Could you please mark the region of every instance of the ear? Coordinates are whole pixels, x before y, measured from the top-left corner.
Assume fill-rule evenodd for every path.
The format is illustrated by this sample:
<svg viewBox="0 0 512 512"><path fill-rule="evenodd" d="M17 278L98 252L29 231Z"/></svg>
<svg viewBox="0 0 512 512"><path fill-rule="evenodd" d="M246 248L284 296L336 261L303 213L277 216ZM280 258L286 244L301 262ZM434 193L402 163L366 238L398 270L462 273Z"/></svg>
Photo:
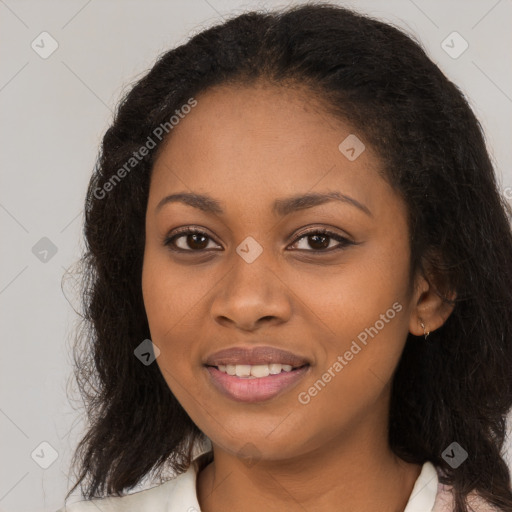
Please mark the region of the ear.
<svg viewBox="0 0 512 512"><path fill-rule="evenodd" d="M422 275L418 277L413 298L411 302L412 306L409 326L409 330L413 335L420 336L424 336L424 330L421 324L423 322L426 332L430 332L434 331L443 325L454 309L454 305L443 300L436 288ZM452 291L445 296L451 301L455 300L457 294Z"/></svg>

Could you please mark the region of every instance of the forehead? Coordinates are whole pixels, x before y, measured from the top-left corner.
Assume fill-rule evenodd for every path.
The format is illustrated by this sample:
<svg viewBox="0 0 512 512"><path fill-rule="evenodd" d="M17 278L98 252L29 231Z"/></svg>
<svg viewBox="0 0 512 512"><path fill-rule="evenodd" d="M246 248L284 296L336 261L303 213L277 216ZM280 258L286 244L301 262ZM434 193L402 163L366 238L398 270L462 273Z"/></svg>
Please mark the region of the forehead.
<svg viewBox="0 0 512 512"><path fill-rule="evenodd" d="M238 198L245 201L268 202L268 197L328 189L334 189L353 196L365 204L374 203L379 195L390 192L388 185L378 174L381 165L378 157L368 145L354 161L349 160L339 149L340 144L349 137L357 136L364 144L364 135L358 133L348 124L328 113L318 98L309 89L259 84L254 86L220 86L210 89L196 97L197 105L175 126L161 149L154 165L150 195L153 202L166 193L187 189L234 201Z"/></svg>

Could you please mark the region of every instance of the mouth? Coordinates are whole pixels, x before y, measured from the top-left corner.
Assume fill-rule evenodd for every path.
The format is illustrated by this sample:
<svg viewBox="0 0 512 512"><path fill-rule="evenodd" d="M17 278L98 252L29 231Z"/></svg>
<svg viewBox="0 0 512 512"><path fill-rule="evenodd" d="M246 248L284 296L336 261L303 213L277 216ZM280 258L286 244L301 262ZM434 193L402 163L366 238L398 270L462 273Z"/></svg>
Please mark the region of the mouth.
<svg viewBox="0 0 512 512"><path fill-rule="evenodd" d="M236 402L253 403L267 401L291 389L309 373L311 366L307 363L296 367L274 363L269 364L247 365L205 365L211 384L224 396Z"/></svg>
<svg viewBox="0 0 512 512"><path fill-rule="evenodd" d="M270 363L268 364L242 364L212 365L205 365L209 368L214 368L223 373L231 376L235 376L239 378L252 379L258 379L267 377L270 375L278 375L283 372L289 373L301 369L310 365L308 363L294 366L288 364L276 363Z"/></svg>
<svg viewBox="0 0 512 512"><path fill-rule="evenodd" d="M271 399L293 387L310 372L312 362L305 357L273 346L240 346L223 349L210 355L203 363L210 384L224 396L238 402L254 403Z"/></svg>

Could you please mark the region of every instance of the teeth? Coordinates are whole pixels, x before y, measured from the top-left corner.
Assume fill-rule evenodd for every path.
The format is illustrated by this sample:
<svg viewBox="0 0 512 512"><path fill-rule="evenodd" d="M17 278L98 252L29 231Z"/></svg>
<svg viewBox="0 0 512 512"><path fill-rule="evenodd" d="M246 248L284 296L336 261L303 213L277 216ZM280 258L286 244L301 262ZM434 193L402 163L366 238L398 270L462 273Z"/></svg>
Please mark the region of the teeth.
<svg viewBox="0 0 512 512"><path fill-rule="evenodd" d="M236 376L239 377L249 377L251 374L251 366L249 365L235 365L236 372Z"/></svg>
<svg viewBox="0 0 512 512"><path fill-rule="evenodd" d="M277 364L273 363L268 365L270 374L278 374L281 372L282 366L281 364Z"/></svg>
<svg viewBox="0 0 512 512"><path fill-rule="evenodd" d="M263 364L261 365L255 365L250 367L250 374L254 377L260 378L261 377L267 377L270 373L269 365L267 364Z"/></svg>
<svg viewBox="0 0 512 512"><path fill-rule="evenodd" d="M278 374L282 371L288 372L292 371L293 366L277 363L270 363L272 364L249 365L218 365L218 370L229 375L245 378L257 378L266 377L269 375L274 375Z"/></svg>

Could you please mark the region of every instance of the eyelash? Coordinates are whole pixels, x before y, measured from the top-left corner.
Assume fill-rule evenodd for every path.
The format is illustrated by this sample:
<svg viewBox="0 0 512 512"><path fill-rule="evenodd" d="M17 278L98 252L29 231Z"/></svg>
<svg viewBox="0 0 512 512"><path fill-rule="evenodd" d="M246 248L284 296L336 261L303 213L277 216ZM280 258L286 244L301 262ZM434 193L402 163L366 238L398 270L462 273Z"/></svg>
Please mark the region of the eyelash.
<svg viewBox="0 0 512 512"><path fill-rule="evenodd" d="M291 245L295 245L299 241L309 236L320 234L336 240L339 244L337 247L320 250L310 250L298 249L301 251L320 254L321 253L328 253L344 249L346 247L352 245L356 245L356 243L351 241L344 237L325 228L316 228L302 233L295 238ZM188 228L183 228L171 236L165 236L163 244L171 250L175 252L187 253L199 253L210 250L212 249L205 249L197 250L177 248L173 247L173 242L178 239L186 235L195 234L205 235L208 239L213 240L207 233L198 229L186 227Z"/></svg>

